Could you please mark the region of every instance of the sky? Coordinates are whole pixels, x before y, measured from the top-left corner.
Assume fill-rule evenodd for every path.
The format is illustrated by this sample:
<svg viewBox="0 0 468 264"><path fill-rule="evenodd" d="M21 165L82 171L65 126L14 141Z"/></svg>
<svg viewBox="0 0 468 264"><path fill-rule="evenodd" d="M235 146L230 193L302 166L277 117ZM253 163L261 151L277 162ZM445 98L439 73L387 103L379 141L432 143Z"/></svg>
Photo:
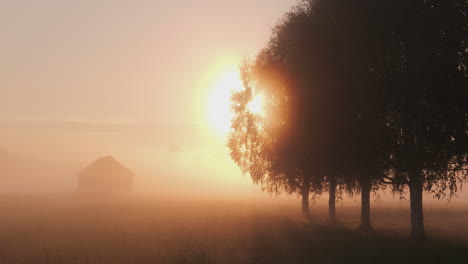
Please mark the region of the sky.
<svg viewBox="0 0 468 264"><path fill-rule="evenodd" d="M253 57L268 40L272 28L278 19L294 4L296 0L199 0L195 1L115 0L1 0L0 5L0 73L1 105L0 120L53 120L107 122L125 121L179 123L207 123L206 112L207 99L214 87L210 87L219 75L228 68L236 67L245 57Z"/></svg>
<svg viewBox="0 0 468 264"><path fill-rule="evenodd" d="M243 176L231 159L225 145L226 131L219 131L219 119L225 119L231 85L240 85L235 73L242 60L253 57L268 42L272 28L297 0L187 0L183 1L155 0L0 0L0 115L0 192L75 190L76 184L75 173L100 156L113 156L137 174L135 186L139 190L150 192L190 193L196 190L203 193L259 193L260 189L254 185L248 176ZM178 152L172 154L175 145Z"/></svg>

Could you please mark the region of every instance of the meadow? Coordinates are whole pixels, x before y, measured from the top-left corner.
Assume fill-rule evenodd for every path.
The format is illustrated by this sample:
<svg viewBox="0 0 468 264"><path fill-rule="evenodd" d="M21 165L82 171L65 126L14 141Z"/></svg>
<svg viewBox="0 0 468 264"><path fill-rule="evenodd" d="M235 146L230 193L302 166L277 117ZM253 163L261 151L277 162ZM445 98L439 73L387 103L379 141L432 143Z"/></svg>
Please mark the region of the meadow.
<svg viewBox="0 0 468 264"><path fill-rule="evenodd" d="M240 201L216 199L181 199L177 200L161 199L136 199L121 201L81 201L60 196L39 197L35 196L11 196L0 199L0 264L33 263L37 264L68 263L110 263L114 264L129 263L291 263L461 263L468 258L468 208L445 209L430 207L425 211L428 241L413 241L406 239L409 232L409 211L405 208L373 208L372 219L377 232L373 234L362 234L355 230L359 220L359 211L357 207L338 207L339 226L329 226L325 224L327 208L320 205L312 206L312 220L306 221L299 216L299 207L292 203L282 203L255 201Z"/></svg>

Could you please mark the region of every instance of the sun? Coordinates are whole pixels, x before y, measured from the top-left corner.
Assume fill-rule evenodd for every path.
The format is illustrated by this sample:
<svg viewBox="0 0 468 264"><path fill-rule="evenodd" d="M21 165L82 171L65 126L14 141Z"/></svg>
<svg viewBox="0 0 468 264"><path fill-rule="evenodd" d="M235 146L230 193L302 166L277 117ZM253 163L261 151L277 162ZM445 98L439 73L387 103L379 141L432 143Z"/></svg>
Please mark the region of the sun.
<svg viewBox="0 0 468 264"><path fill-rule="evenodd" d="M258 94L256 95L254 94L253 98L247 105L247 107L248 111L254 114L259 115L263 115L263 99L262 95Z"/></svg>
<svg viewBox="0 0 468 264"><path fill-rule="evenodd" d="M244 89L239 70L237 67L232 67L223 71L219 74L217 79L214 83L210 97L209 104L209 116L210 124L223 136L229 133L232 119L234 114L231 108L231 98L233 93ZM249 111L254 114L263 115L263 97L260 95L254 95L253 99L247 106Z"/></svg>
<svg viewBox="0 0 468 264"><path fill-rule="evenodd" d="M214 87L212 88L212 92L210 97L209 108L209 115L210 123L220 134L224 135L228 133L230 129L230 122L233 117L233 113L230 107L231 103L231 97L234 92L244 89L240 76L238 68L232 67L221 72L214 83Z"/></svg>

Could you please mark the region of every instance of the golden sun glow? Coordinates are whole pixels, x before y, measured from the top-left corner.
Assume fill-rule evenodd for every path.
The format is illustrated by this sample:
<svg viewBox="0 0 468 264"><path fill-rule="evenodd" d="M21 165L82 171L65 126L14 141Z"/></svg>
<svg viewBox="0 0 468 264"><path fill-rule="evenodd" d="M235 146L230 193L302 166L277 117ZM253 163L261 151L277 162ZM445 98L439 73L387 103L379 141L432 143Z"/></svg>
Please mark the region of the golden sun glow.
<svg viewBox="0 0 468 264"><path fill-rule="evenodd" d="M219 132L224 135L229 132L230 128L230 122L233 116L232 110L230 108L230 102L232 94L236 91L239 91L243 89L242 80L241 82L239 71L233 67L233 68L226 70L220 74L217 80L214 85L210 100L209 106L210 124Z"/></svg>
<svg viewBox="0 0 468 264"><path fill-rule="evenodd" d="M231 97L234 92L243 90L244 88L241 80L239 71L236 66L224 71L218 78L214 85L213 91L211 95L209 106L210 123L217 131L223 135L225 135L230 131L231 121L233 117L233 113L231 109ZM263 97L260 95L254 95L253 99L247 106L249 111L254 114L263 115Z"/></svg>
<svg viewBox="0 0 468 264"><path fill-rule="evenodd" d="M248 103L247 107L250 112L254 114L261 115L263 115L263 97L260 95L254 95L254 96L251 102Z"/></svg>

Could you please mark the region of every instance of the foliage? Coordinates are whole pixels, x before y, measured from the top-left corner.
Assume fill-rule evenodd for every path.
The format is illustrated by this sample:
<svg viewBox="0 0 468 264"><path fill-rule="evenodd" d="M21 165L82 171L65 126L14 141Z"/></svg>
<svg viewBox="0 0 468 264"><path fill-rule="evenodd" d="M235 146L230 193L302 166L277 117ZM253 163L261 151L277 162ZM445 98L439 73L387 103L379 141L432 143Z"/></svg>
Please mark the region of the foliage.
<svg viewBox="0 0 468 264"><path fill-rule="evenodd" d="M399 1L395 8L401 10L400 15L392 26L394 34L392 41L393 50L391 61L386 63L392 68L386 73L392 81L392 92L387 99L389 103L387 121L395 136L389 161L394 171L389 176L397 188L410 182L415 177L420 177L426 190L434 192L438 198L448 190L451 196L457 191L457 183L467 162L468 127L468 111L466 103L468 99L468 72L466 66L468 31L466 25L468 8L466 2L458 1Z"/></svg>
<svg viewBox="0 0 468 264"><path fill-rule="evenodd" d="M375 190L383 184L390 184L395 192L402 192L409 186L411 197L413 227L423 230L422 199L423 188L441 199L447 192L451 197L467 177L468 115L468 33L468 2L459 0L373 1L304 0L293 8L274 29L269 43L257 56L255 61L243 66L243 78L246 89L233 97L235 115L229 145L233 158L242 169L270 191L301 191L301 187L308 186L319 193L331 178L336 179L340 186L353 194L359 189L370 193L369 184ZM249 113L246 106L257 90L267 96L267 117L261 117Z"/></svg>

